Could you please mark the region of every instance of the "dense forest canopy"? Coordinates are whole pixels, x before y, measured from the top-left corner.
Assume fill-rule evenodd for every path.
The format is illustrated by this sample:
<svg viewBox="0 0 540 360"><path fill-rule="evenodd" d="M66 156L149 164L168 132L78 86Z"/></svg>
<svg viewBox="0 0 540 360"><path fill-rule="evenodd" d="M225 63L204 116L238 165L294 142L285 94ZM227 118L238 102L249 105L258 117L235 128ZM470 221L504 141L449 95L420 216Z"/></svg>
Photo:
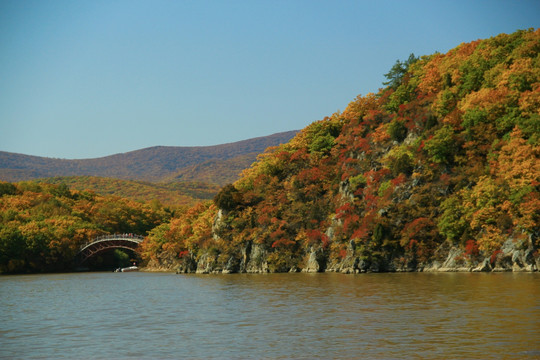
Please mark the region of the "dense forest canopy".
<svg viewBox="0 0 540 360"><path fill-rule="evenodd" d="M159 202L142 203L114 196L101 196L89 191L72 191L65 185L40 184L35 182L23 182L15 184L0 183L0 273L59 271L72 269L74 259L81 245L99 235L118 233L144 234L172 216L175 211L162 207Z"/></svg>
<svg viewBox="0 0 540 360"><path fill-rule="evenodd" d="M67 185L71 190L82 191L89 190L101 195L111 195L143 202L158 201L164 205L171 207L186 206L192 206L201 201L206 200L211 200L217 193L221 187L210 183L185 181L160 183L154 183L139 181L89 176L63 176L36 180L37 182L61 185Z"/></svg>
<svg viewBox="0 0 540 360"><path fill-rule="evenodd" d="M187 272L238 271L389 271L421 270L444 261L452 252L454 261L468 268L486 259L488 269L499 264L509 244L523 252L523 263L539 264L538 244L540 203L539 193L540 75L540 31L532 29L463 44L448 52L399 61L387 74L386 86L377 93L357 97L345 109L308 126L287 143L267 150L236 182L223 187L212 202L200 203L186 210L174 212L156 206L76 192L61 195L67 189L48 185L34 190L32 183L2 184L1 271L16 271L19 267L48 268L32 262L55 263L57 257L72 255L81 240L95 234L117 231L149 233L141 248L141 255L150 265Z"/></svg>

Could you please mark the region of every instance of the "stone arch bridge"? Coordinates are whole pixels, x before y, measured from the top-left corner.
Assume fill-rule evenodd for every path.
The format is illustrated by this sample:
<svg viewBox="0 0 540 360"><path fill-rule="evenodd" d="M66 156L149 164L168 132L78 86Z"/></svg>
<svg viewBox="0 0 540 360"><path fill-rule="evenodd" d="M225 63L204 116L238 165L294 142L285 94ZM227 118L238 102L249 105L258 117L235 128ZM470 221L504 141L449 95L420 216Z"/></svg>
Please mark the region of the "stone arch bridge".
<svg viewBox="0 0 540 360"><path fill-rule="evenodd" d="M90 258L100 253L113 249L124 249L134 251L144 239L144 237L136 234L113 234L111 235L104 235L97 237L81 246L76 257L76 262L80 265Z"/></svg>

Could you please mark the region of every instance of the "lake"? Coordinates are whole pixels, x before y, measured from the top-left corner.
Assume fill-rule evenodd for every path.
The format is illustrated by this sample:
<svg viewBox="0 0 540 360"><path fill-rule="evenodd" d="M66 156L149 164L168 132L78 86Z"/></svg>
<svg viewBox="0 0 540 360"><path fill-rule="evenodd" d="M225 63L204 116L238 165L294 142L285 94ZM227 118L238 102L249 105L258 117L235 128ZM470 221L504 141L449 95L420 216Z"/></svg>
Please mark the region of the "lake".
<svg viewBox="0 0 540 360"><path fill-rule="evenodd" d="M179 275L168 273L100 273L0 276L0 359L246 359L481 359L540 359L540 273L395 273L346 275L330 273L318 274L283 274Z"/></svg>

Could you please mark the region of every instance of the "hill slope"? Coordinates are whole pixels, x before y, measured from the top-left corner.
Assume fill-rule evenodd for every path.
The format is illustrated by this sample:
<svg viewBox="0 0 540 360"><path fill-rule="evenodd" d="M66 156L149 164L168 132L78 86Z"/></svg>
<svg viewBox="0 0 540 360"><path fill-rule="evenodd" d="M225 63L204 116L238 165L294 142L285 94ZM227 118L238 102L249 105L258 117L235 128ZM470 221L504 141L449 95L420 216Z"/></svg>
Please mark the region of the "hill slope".
<svg viewBox="0 0 540 360"><path fill-rule="evenodd" d="M216 159L208 160L198 164L183 168L175 173L174 175L165 179L165 181L170 182L186 181L190 182L195 181L216 184L222 186L233 182L237 180L243 170L249 168L251 164L255 161L259 153L254 152L236 156L230 159L222 160Z"/></svg>
<svg viewBox="0 0 540 360"><path fill-rule="evenodd" d="M288 143L264 155L235 183L222 189L212 204L201 204L151 231L143 246L143 256L154 266L185 272L237 272L330 271L353 272L380 271L488 271L495 270L534 271L540 268L539 236L540 232L540 145L540 30L527 30L461 45L445 54L435 54L396 63L387 75L387 87L377 93L358 97L343 111L307 127Z"/></svg>
<svg viewBox="0 0 540 360"><path fill-rule="evenodd" d="M212 199L219 191L221 185L216 185L202 182L186 181L163 183L155 183L139 181L87 176L70 176L68 177L54 177L38 180L35 182L59 185L66 185L69 189L81 192L89 190L103 196L115 196L142 202L150 202L157 200L162 204L169 207L188 206L192 206L198 202Z"/></svg>
<svg viewBox="0 0 540 360"><path fill-rule="evenodd" d="M221 172L210 174L205 170L205 178L209 183L221 184L237 179L238 173L243 166L247 166L256 159L256 154L263 152L266 148L288 142L298 131L289 131L264 137L260 137L222 145L199 147L172 147L158 146L100 158L76 160L56 159L4 152L0 152L0 180L11 182L59 176L96 176L122 179L148 181L156 182L175 177L177 173L204 163L210 161L218 163L222 161L239 164L239 166L228 168L223 168ZM189 178L195 181L198 177L197 173L191 170Z"/></svg>

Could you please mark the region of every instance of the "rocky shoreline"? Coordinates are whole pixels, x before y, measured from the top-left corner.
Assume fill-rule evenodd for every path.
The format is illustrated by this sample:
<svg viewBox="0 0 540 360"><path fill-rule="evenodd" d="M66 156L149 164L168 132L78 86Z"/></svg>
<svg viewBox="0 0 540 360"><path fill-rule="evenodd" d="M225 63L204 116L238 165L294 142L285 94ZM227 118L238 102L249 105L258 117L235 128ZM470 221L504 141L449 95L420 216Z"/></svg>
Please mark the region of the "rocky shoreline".
<svg viewBox="0 0 540 360"><path fill-rule="evenodd" d="M475 257L468 256L464 250L457 247L441 248L437 251L438 255L435 259L425 263L418 263L413 259L397 258L373 260L368 260L355 255L355 246L352 240L343 259L329 259L326 251L321 248L311 248L306 254L303 266L277 269L270 267L268 260L269 253L262 245L249 243L240 250L238 254L225 256L221 254L204 253L197 257L191 253L181 258L171 254L162 253L160 257L152 260L145 267L144 271L162 271L166 272L205 274L301 272L311 273L330 272L349 274L387 272L537 272L540 268L540 254L532 246L530 241L516 242L512 239L508 239L498 253L485 257L479 255Z"/></svg>

